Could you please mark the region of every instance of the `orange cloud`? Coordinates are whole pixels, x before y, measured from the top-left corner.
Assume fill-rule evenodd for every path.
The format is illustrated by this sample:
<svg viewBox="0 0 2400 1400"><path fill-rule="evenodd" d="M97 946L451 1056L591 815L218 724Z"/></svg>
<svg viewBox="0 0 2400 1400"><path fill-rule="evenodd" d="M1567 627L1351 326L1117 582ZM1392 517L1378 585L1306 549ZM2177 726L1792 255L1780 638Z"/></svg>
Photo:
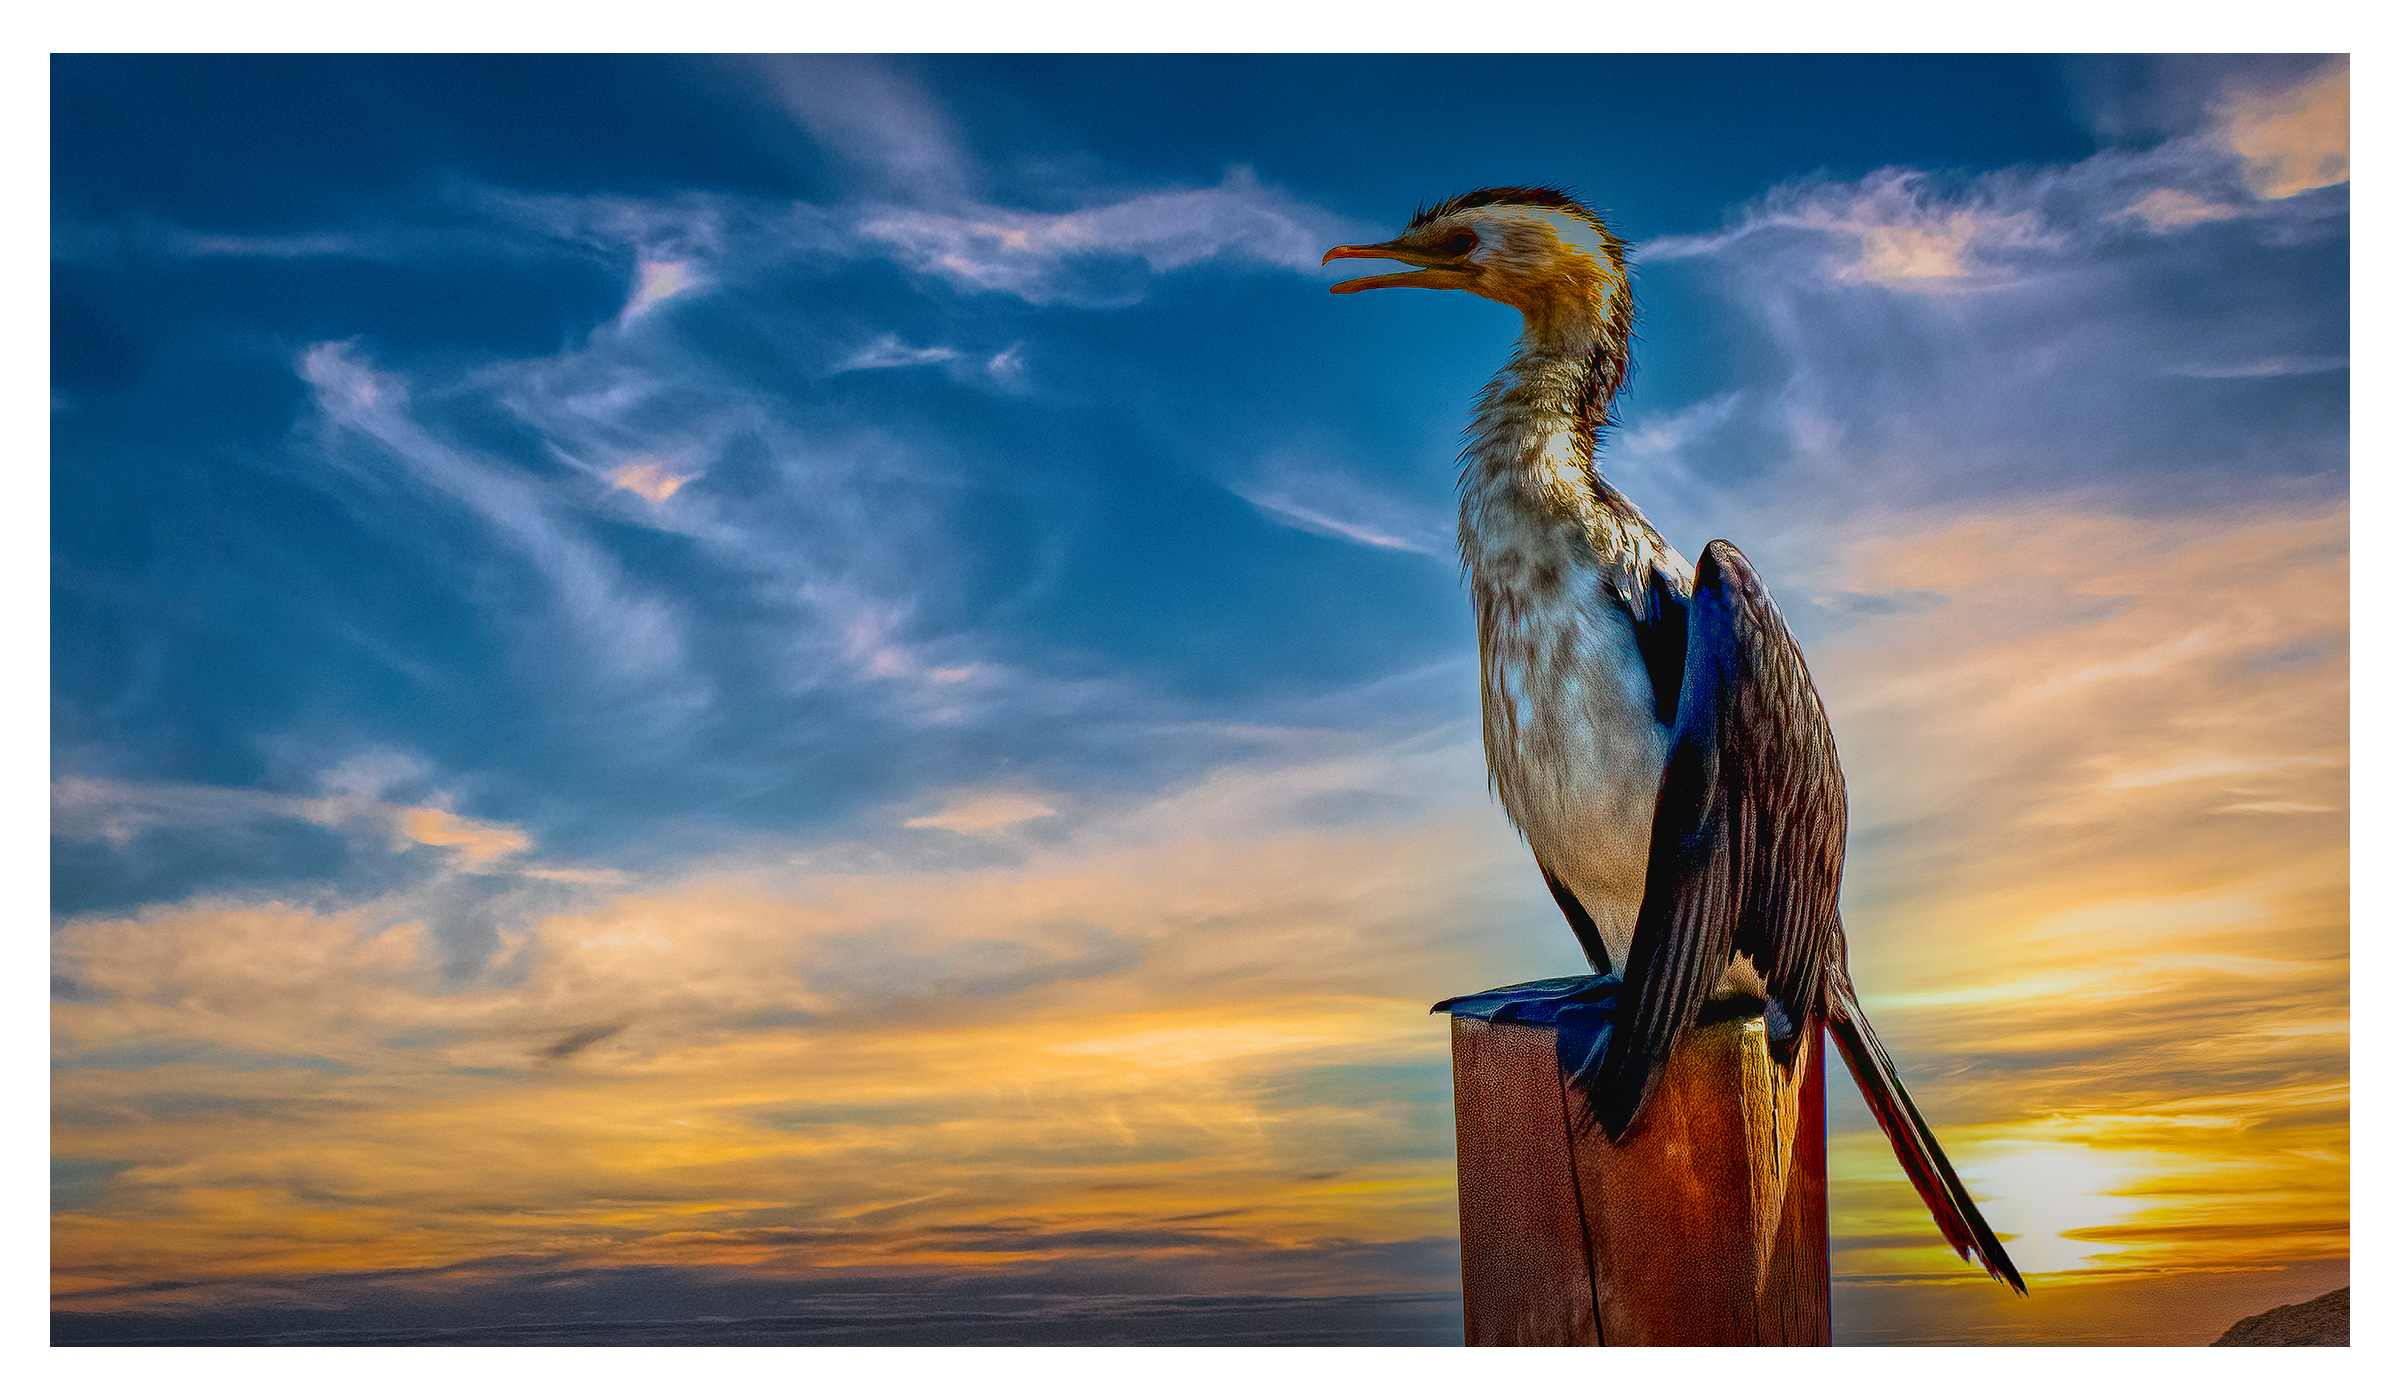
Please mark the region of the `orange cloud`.
<svg viewBox="0 0 2400 1400"><path fill-rule="evenodd" d="M2264 198L2282 198L2349 179L2350 73L2346 59L2291 89L2270 94L2243 94L2218 111L2220 140L2244 159L2247 179L2254 192Z"/></svg>
<svg viewBox="0 0 2400 1400"><path fill-rule="evenodd" d="M939 812L909 819L902 824L910 828L947 830L963 834L973 834L1056 814L1054 809L1033 798L1015 794L991 794L954 803Z"/></svg>
<svg viewBox="0 0 2400 1400"><path fill-rule="evenodd" d="M456 850L468 868L482 868L531 847L533 841L520 830L501 824L475 821L435 808L404 808L395 815L403 846L410 842Z"/></svg>
<svg viewBox="0 0 2400 1400"><path fill-rule="evenodd" d="M643 461L624 465L610 477L612 485L637 495L655 504L663 503L674 495L692 477L670 473L662 462Z"/></svg>

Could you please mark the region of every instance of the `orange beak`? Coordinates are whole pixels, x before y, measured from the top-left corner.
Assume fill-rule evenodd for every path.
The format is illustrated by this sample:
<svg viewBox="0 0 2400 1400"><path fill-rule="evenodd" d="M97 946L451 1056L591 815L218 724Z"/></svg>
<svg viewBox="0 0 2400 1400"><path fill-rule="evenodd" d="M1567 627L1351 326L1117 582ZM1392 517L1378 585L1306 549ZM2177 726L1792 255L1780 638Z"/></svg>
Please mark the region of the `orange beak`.
<svg viewBox="0 0 2400 1400"><path fill-rule="evenodd" d="M1386 287L1458 288L1465 286L1468 275L1463 260L1444 259L1423 249L1405 246L1395 241L1374 245L1342 245L1329 250L1321 261L1321 266L1338 258L1388 259L1413 264L1416 270L1363 277L1338 283L1329 288L1332 293L1341 294Z"/></svg>

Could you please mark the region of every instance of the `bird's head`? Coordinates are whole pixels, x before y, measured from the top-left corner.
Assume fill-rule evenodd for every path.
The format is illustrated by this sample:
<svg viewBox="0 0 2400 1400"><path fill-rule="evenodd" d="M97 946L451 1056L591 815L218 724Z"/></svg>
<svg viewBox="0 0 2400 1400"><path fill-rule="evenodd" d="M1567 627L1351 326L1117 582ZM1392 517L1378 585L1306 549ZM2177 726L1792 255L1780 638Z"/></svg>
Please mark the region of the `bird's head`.
<svg viewBox="0 0 2400 1400"><path fill-rule="evenodd" d="M1625 246L1600 218L1559 190L1500 186L1474 191L1419 210L1399 237L1380 244L1338 246L1325 253L1324 263L1340 258L1378 258L1410 263L1412 270L1357 278L1334 285L1330 290L1342 294L1392 286L1463 290L1518 308L1536 334L1598 329L1628 317Z"/></svg>

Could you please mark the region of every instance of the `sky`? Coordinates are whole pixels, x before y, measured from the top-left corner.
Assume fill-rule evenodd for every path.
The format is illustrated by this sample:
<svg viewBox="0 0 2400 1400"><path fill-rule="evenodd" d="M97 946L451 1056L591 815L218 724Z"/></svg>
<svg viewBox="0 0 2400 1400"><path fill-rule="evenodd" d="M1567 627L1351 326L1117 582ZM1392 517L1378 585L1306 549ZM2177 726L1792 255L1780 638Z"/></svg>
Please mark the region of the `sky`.
<svg viewBox="0 0 2400 1400"><path fill-rule="evenodd" d="M1830 1076L1836 1341L1865 1344L2185 1343L2348 1282L2349 66L2339 58L674 58L64 56L51 61L52 1258L56 1336L101 1341L783 1317L806 1339L1457 1342L1457 1258L1445 996L1584 969L1486 783L1451 495L1466 411L1517 330L1505 307L1436 293L1329 298L1326 247L1391 237L1417 205L1484 184L1571 185L1635 246L1636 369L1601 467L1688 557L1727 537L1756 562L1810 657L1848 772L1850 962L1870 1015L2034 1292L2019 1302L1946 1250L1843 1076Z"/></svg>

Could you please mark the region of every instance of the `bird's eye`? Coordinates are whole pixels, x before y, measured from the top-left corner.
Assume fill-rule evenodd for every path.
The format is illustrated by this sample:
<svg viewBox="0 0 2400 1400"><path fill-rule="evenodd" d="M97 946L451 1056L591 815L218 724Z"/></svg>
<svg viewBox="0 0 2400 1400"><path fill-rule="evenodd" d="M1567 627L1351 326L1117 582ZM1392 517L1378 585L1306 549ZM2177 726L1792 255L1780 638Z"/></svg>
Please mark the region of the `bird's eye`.
<svg viewBox="0 0 2400 1400"><path fill-rule="evenodd" d="M1451 235L1434 245L1436 251L1450 257L1462 257L1474 249L1479 241L1475 233L1464 229Z"/></svg>

